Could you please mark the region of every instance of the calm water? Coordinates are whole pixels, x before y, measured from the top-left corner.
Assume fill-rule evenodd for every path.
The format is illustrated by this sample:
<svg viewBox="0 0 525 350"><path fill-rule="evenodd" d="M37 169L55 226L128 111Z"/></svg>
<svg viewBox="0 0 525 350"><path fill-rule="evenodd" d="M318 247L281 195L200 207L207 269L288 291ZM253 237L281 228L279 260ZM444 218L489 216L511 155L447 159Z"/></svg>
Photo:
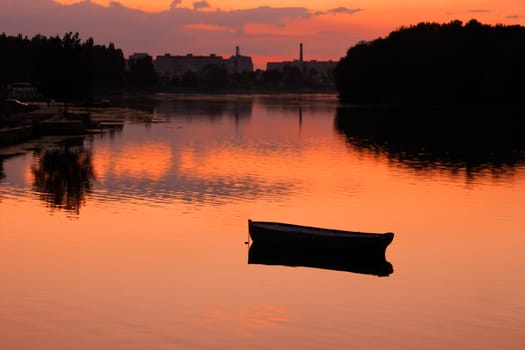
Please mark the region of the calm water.
<svg viewBox="0 0 525 350"><path fill-rule="evenodd" d="M365 349L521 349L525 347L525 234L525 156L521 146L478 152L474 143L468 152L452 150L446 143L422 147L393 144L391 134L378 136L347 124L334 96L236 96L194 97L159 95L149 98L116 101L121 107L94 112L125 119L124 128L56 144L48 139L0 162L0 349L41 349ZM249 218L373 232L393 231L396 235L386 254L394 270L389 276L282 265L248 264L247 222Z"/></svg>

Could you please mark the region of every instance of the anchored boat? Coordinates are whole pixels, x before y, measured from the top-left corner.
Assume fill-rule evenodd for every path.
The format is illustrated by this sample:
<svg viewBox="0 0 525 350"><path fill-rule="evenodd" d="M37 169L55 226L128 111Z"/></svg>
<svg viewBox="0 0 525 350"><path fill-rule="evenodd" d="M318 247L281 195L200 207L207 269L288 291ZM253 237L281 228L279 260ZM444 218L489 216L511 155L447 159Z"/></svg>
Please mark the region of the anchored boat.
<svg viewBox="0 0 525 350"><path fill-rule="evenodd" d="M283 246L311 248L320 248L336 250L344 250L355 253L362 253L366 254L372 251L384 253L388 245L392 242L394 235L392 232L380 233L372 233L353 231L348 231L274 222L258 221L248 220L250 238L254 243L267 244L278 246Z"/></svg>
<svg viewBox="0 0 525 350"><path fill-rule="evenodd" d="M369 274L381 276L387 276L393 272L392 266L385 258L385 250L392 241L394 236L393 232L379 233L372 233L331 229L274 222L258 221L249 220L249 232L252 242L249 252L248 263L253 264L296 266L310 267Z"/></svg>

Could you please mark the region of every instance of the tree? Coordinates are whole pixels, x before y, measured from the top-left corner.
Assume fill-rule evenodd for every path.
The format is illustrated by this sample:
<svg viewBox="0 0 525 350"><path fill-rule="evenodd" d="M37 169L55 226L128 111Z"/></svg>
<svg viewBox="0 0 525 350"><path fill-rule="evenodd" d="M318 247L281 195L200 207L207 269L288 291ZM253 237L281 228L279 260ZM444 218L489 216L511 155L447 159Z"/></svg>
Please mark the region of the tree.
<svg viewBox="0 0 525 350"><path fill-rule="evenodd" d="M48 37L37 35L30 39L21 35L15 36L0 35L0 89L1 93L5 93L7 85L19 81L30 82L37 86L46 97L64 99L65 103L73 99L91 100L95 90L99 88L116 87L123 85L125 63L122 51L116 48L112 43L107 47L103 45L96 45L91 37L82 42L78 33L69 32L62 37Z"/></svg>
<svg viewBox="0 0 525 350"><path fill-rule="evenodd" d="M157 83L157 78L152 59L152 57L148 55L143 56L145 57L133 58L129 59L128 63L129 67L127 80L129 84L134 85L149 85Z"/></svg>
<svg viewBox="0 0 525 350"><path fill-rule="evenodd" d="M363 103L462 103L493 102L499 103L519 102L525 91L522 82L525 77L525 67L523 63L525 56L525 27L517 26L494 26L484 25L473 19L464 25L458 20L446 24L424 23L394 31L385 38L379 38L370 42L361 42L349 49L346 56L339 61L336 70L336 87L342 99Z"/></svg>
<svg viewBox="0 0 525 350"><path fill-rule="evenodd" d="M85 42L81 41L78 33L66 33L63 38L57 36L49 38L39 36L32 39L32 44L34 52L33 59L33 79L42 92L49 98L59 98L64 99L65 107L72 99L91 101L96 88L118 86L122 83L124 68L124 60L122 51L114 48L113 43L108 47L94 44L93 38L88 38Z"/></svg>
<svg viewBox="0 0 525 350"><path fill-rule="evenodd" d="M203 67L204 83L209 87L216 88L225 87L228 82L228 74L226 70L223 66L214 64L210 64Z"/></svg>

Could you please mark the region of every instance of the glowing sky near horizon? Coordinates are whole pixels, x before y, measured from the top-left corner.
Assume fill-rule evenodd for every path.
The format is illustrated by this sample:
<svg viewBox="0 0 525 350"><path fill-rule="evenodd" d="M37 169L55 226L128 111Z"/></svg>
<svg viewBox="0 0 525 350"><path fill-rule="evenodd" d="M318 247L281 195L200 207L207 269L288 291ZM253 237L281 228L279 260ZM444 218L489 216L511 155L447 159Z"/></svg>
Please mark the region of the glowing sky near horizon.
<svg viewBox="0 0 525 350"><path fill-rule="evenodd" d="M512 12L516 10L520 12L509 16L525 16L523 12L525 7L523 0L504 0L500 1L486 0L463 0L459 2L455 0L427 0L423 1L415 0L377 0L373 2L362 0L347 1L339 0L310 0L306 2L302 0L246 0L242 1L234 0L115 0L91 0L90 2L106 6L115 1L127 7L153 12L168 10L173 7L195 8L195 3L200 10L226 10L256 8L261 6L280 7L303 7L320 10L343 7L358 7L379 10L392 11L393 16L397 10L405 10L408 16L411 12L422 11L443 10L447 12L459 12L467 10L471 12L500 14L504 12ZM63 4L71 4L80 2L83 0L54 0Z"/></svg>
<svg viewBox="0 0 525 350"><path fill-rule="evenodd" d="M59 35L69 31L80 33L81 37L92 37L99 43L113 42L128 55L134 52L147 52L154 56L166 53L177 54L206 54L213 53L226 56L233 54L235 46L240 45L242 54L253 56L257 68L264 68L267 61L297 59L299 41L305 44L305 59L338 59L345 55L347 49L362 40L371 40L383 36L400 27L423 22L447 22L458 19L464 22L474 18L486 24L516 24L525 25L525 1L521 0L424 0L378 0L374 1L362 0L345 1L341 0L257 0L121 0L117 1L103 0L0 0L2 10L0 14L1 32L14 35Z"/></svg>

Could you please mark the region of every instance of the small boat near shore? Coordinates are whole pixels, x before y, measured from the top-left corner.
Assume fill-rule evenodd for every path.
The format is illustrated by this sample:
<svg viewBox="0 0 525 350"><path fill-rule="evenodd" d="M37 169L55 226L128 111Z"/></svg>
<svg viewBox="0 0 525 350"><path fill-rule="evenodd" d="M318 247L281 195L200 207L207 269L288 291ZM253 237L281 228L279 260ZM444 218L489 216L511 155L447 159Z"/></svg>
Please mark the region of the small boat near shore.
<svg viewBox="0 0 525 350"><path fill-rule="evenodd" d="M340 230L274 222L248 220L249 234L253 243L278 248L287 247L291 249L299 249L306 252L310 251L327 253L334 252L342 252L353 255L353 257L360 256L364 258L369 257L384 257L386 249L393 239L395 235L391 232L381 233L372 233Z"/></svg>

